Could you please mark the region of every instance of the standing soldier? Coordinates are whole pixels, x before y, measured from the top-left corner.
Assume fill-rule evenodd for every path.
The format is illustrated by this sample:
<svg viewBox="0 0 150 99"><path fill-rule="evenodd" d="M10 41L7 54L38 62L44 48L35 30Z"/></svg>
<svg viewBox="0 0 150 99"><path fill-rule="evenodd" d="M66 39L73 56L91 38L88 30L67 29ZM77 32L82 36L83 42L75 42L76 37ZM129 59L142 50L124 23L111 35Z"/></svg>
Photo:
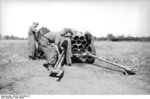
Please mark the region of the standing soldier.
<svg viewBox="0 0 150 99"><path fill-rule="evenodd" d="M71 61L72 52L71 51L71 39L70 39L73 34L73 31L70 29L63 29L62 31L58 32L50 32L44 35L41 35L39 43L39 47L40 45L42 49L43 50L46 57L46 62L48 63L44 66L49 70L54 66L60 54L59 47L63 47L65 50L65 55L66 63L67 65L71 65L72 62ZM58 57L57 56L58 54Z"/></svg>
<svg viewBox="0 0 150 99"><path fill-rule="evenodd" d="M33 59L34 61L35 57L36 45L35 37L37 30L38 29L36 29L39 23L35 22L33 22L32 26L30 26L28 34L28 42L29 56L28 55L29 59Z"/></svg>

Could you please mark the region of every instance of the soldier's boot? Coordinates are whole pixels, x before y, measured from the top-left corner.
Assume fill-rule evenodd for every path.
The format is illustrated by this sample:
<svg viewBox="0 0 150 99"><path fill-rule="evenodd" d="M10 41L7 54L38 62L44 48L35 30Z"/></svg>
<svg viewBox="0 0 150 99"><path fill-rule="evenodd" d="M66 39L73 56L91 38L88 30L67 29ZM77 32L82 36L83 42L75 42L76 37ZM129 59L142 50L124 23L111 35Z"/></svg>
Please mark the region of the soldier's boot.
<svg viewBox="0 0 150 99"><path fill-rule="evenodd" d="M42 65L49 71L52 69L52 65L48 63Z"/></svg>
<svg viewBox="0 0 150 99"><path fill-rule="evenodd" d="M71 66L72 64L71 63L67 63L67 66Z"/></svg>
<svg viewBox="0 0 150 99"><path fill-rule="evenodd" d="M31 60L35 60L35 57L34 56L30 56L29 54L28 59Z"/></svg>

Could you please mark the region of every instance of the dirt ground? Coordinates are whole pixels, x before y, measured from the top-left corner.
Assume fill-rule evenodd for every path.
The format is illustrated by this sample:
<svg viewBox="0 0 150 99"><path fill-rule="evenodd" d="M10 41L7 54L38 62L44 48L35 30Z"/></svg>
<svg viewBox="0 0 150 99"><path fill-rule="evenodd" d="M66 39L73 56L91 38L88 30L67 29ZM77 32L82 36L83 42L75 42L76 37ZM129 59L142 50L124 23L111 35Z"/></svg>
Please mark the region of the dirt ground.
<svg viewBox="0 0 150 99"><path fill-rule="evenodd" d="M61 82L56 82L57 78L49 77L49 72L42 66L45 60L39 60L31 61L27 59L28 52L27 49L27 40L18 41L20 40L13 41L15 40L0 40L0 94L30 94L35 95L40 94L44 95L61 94L59 95L66 94L81 94L106 95L111 94L111 95L115 94L119 95L144 94L150 94L150 43L148 42L95 42L96 52L97 50L97 56L101 57L120 64L129 66L134 67L136 66L138 70L137 71L136 75L125 76L122 72L117 72L118 68L103 62L97 61L93 64L84 64L78 63L74 64L70 67L65 67L65 73L64 77Z"/></svg>

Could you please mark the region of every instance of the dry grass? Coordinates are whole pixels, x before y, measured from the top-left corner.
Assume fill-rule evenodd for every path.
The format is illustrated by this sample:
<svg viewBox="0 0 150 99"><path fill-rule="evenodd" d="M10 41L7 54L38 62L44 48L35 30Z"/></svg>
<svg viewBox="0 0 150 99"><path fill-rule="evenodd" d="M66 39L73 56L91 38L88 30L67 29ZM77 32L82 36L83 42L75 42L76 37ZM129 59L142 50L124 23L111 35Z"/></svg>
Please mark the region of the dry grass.
<svg viewBox="0 0 150 99"><path fill-rule="evenodd" d="M15 40L17 41L11 40L0 40L0 93L4 94L8 93L13 94L27 93L32 94L69 94L69 93L74 94L130 94L149 94L150 90L150 43L148 42L95 42L96 52L97 50L97 56L101 57L120 64L130 66L132 67L137 66L138 68L137 74L134 76L129 76L125 77L120 74L116 76L117 73L110 70L102 69L97 68L99 67L91 67L91 65L83 64L74 64L78 66L74 66L66 69L66 74L62 83L58 84L53 80L49 78L45 68L42 67L44 60L29 61L27 58L28 53L27 46L27 41L23 40ZM127 86L127 89L120 89L124 87L122 86ZM118 83L115 87L110 85L116 84L114 83ZM104 83L107 87L102 88ZM101 62L100 61L101 65L107 65ZM78 86L82 87L75 87L71 84ZM128 85L134 88L128 88ZM95 64L99 64L97 60ZM39 92L36 88L40 88ZM116 92L111 90L115 90L116 87ZM97 76L93 78L93 75ZM78 88L83 88L79 90ZM93 86L92 88L91 83ZM63 90L66 89L66 91Z"/></svg>
<svg viewBox="0 0 150 99"><path fill-rule="evenodd" d="M143 74L149 74L149 70L150 68L148 68L147 69L146 67L149 67L150 63L150 43L148 42L97 42L96 41L95 46L97 50L97 55L103 58L105 58L113 62L119 63L120 64L129 66L133 67L135 66L137 67L139 71L138 73ZM146 69L144 71L140 70L143 69L145 68L146 68Z"/></svg>

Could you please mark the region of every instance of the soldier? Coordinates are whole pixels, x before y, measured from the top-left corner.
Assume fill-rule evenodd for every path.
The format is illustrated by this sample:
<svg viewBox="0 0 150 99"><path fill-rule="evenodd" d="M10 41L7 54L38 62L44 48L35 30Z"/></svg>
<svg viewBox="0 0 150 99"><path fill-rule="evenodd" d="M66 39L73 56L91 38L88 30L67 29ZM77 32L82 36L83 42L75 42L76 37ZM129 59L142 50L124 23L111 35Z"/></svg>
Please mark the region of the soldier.
<svg viewBox="0 0 150 99"><path fill-rule="evenodd" d="M72 62L71 59L72 54L71 49L71 41L70 39L73 34L73 31L70 29L66 29L66 28L61 31L59 32L50 32L44 35L41 35L39 42L39 46L41 46L42 50L43 50L46 57L46 60L47 64L45 65L44 66L49 70L55 65L56 61L57 60L60 54L59 47L63 47L65 49L66 59L66 63L67 65L71 65ZM58 54L58 57L57 56Z"/></svg>
<svg viewBox="0 0 150 99"><path fill-rule="evenodd" d="M28 45L29 53L28 57L29 59L33 59L34 61L35 57L36 45L35 37L37 30L38 29L36 29L39 23L35 22L33 22L32 26L30 26L28 34Z"/></svg>

